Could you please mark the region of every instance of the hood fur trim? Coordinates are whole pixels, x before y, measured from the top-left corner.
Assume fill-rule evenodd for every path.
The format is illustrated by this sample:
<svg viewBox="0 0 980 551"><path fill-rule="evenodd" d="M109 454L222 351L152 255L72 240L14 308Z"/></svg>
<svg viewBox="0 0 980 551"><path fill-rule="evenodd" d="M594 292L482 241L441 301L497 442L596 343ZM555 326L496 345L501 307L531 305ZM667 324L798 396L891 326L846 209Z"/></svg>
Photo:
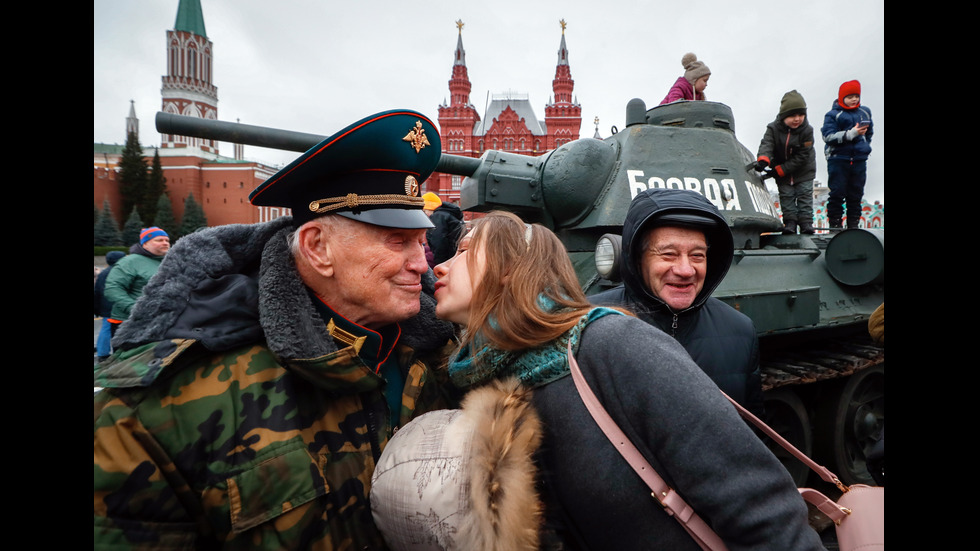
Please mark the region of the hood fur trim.
<svg viewBox="0 0 980 551"><path fill-rule="evenodd" d="M469 474L472 509L466 523L461 527L458 535L459 549L474 550L537 550L543 512L535 489L536 469L533 457L541 442L542 428L540 420L530 403L531 391L523 388L515 378L502 381L494 381L467 394L462 404L464 415L474 417L475 425L470 458Z"/></svg>

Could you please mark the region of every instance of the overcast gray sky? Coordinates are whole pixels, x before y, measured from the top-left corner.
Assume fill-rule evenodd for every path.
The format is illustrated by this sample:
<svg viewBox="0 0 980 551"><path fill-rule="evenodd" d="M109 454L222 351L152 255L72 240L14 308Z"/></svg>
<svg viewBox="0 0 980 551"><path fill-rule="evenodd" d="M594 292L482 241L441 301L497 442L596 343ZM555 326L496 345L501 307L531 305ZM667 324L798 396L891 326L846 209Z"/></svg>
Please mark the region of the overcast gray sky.
<svg viewBox="0 0 980 551"><path fill-rule="evenodd" d="M804 97L818 138L818 181L827 182L819 130L842 82L856 78L862 85L862 104L871 108L876 126L865 198L884 201L884 0L824 0L686 0L680 1L598 0L425 0L418 2L399 0L201 0L207 35L214 45L213 83L218 87L218 113L220 120L328 135L367 115L392 108L414 108L436 120L438 106L446 100L458 30L454 21L463 20L463 41L472 88L470 99L482 116L488 93L525 92L540 119L551 94L563 18L567 24L565 34L576 100L582 107L581 137L592 137L598 116L600 135L607 137L613 125L624 129L626 103L640 97L650 108L658 104L682 70L680 59L686 51L695 53L712 71L706 97L732 107L737 139L755 154L766 124L774 119L783 93L796 88ZM125 143L125 118L134 99L143 150L161 143L153 119L162 104L160 90L166 62L166 31L174 27L178 0L94 0L94 142ZM245 158L276 166L286 164L300 154L246 146ZM231 145L221 143L221 153L231 156Z"/></svg>

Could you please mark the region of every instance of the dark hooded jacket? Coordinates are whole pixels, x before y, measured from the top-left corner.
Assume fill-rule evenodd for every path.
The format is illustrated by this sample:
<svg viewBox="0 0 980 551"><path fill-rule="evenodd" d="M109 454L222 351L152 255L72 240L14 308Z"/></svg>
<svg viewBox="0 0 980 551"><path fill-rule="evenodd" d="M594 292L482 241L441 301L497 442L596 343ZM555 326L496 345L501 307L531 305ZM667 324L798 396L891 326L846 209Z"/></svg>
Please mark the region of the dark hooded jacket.
<svg viewBox="0 0 980 551"><path fill-rule="evenodd" d="M444 202L430 215L430 220L435 227L427 231L427 239L434 258L432 266L439 264L454 256L458 242L465 226L461 209L453 203Z"/></svg>
<svg viewBox="0 0 980 551"><path fill-rule="evenodd" d="M757 415L763 412L758 339L751 319L711 295L722 281L730 268L734 253L733 237L725 219L709 200L694 191L651 189L641 193L632 201L623 225L621 271L624 284L589 297L593 304L628 308L640 318L670 335L680 342L698 365L725 393ZM718 223L714 230L705 231L709 249L705 281L702 289L691 306L677 313L646 287L639 265L642 257L642 236L659 218L668 214L693 213L715 219Z"/></svg>

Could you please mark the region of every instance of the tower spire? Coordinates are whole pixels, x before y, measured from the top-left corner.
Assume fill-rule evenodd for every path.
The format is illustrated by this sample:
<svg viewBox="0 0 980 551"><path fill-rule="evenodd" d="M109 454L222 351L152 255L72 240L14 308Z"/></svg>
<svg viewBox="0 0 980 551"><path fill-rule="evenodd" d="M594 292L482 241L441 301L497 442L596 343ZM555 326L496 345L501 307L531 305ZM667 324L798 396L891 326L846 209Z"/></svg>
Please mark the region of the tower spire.
<svg viewBox="0 0 980 551"><path fill-rule="evenodd" d="M474 106L470 103L469 96L472 86L468 76L462 39L462 31L465 23L458 19L455 23L458 31L457 41L452 68L452 76L448 82L450 101L448 106L445 101L438 109L438 119L443 151L458 155L478 157L481 152L478 148L473 135L475 127L480 118ZM442 173L434 173L423 185L426 190L436 192L443 201L457 202L459 197L462 176Z"/></svg>
<svg viewBox="0 0 980 551"><path fill-rule="evenodd" d="M468 78L468 74L465 59L465 52L462 41L462 31L464 24L461 20L457 20L456 24L458 31L457 45L455 49L452 76L449 82L449 87L451 95L450 105L455 106L459 105L464 106L469 104L469 96L471 89L471 83Z"/></svg>
<svg viewBox="0 0 980 551"><path fill-rule="evenodd" d="M550 147L556 147L578 138L581 122L581 107L573 97L574 81L571 76L568 52L565 36L567 24L563 18L559 22L562 29L555 74L553 81L553 96L554 100L545 106L545 121L550 133L554 129L555 142Z"/></svg>
<svg viewBox="0 0 980 551"><path fill-rule="evenodd" d="M132 99L128 117L126 119L126 132L127 136L131 133L135 133L138 138L139 134L139 122L135 112L135 103Z"/></svg>
<svg viewBox="0 0 980 551"><path fill-rule="evenodd" d="M188 32L206 38L207 36L204 23L203 12L201 7L200 0L180 0L176 20L174 26L174 30Z"/></svg>
<svg viewBox="0 0 980 551"><path fill-rule="evenodd" d="M465 68L465 51L462 44L462 29L464 24L461 20L457 20L456 23L459 32L458 37L455 55L454 65L463 65Z"/></svg>

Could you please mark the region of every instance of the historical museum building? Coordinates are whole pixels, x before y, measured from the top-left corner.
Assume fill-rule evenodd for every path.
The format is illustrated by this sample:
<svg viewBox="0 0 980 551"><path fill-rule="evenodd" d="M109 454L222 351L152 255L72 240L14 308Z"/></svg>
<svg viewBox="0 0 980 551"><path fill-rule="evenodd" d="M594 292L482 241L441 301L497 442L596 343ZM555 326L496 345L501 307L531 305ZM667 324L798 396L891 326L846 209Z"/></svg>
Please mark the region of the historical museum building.
<svg viewBox="0 0 980 551"><path fill-rule="evenodd" d="M453 59L452 74L448 84L450 96L448 106L445 102L438 108L438 123L444 152L461 156L480 157L485 150L492 149L537 156L568 142L578 139L581 122L581 107L573 97L574 82L571 75L564 33L565 23L561 20L562 31L555 73L552 83L553 99L545 105L543 122L538 119L526 94L513 93L493 94L486 111L487 120L482 120L469 97L471 89L462 40L463 21L457 21L459 33ZM462 176L435 173L427 181L427 190L435 192L444 200L458 202Z"/></svg>

